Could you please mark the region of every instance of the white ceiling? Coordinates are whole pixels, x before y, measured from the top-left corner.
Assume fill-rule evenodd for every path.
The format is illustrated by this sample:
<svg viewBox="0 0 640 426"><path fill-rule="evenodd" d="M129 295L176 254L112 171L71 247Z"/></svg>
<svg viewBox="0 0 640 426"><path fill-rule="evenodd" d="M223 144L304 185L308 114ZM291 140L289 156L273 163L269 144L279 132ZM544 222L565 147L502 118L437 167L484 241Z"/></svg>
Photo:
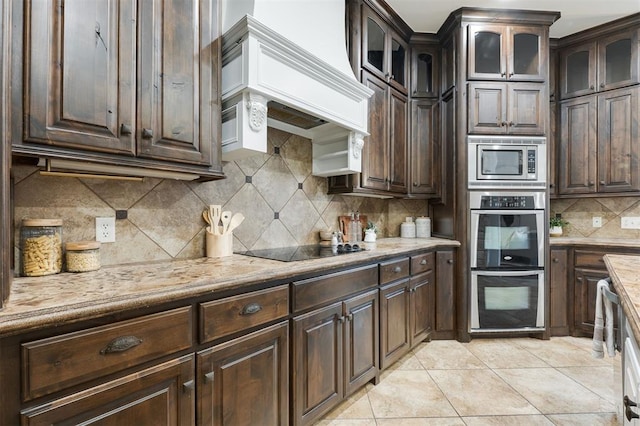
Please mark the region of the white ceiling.
<svg viewBox="0 0 640 426"><path fill-rule="evenodd" d="M640 0L385 0L415 32L436 33L451 12L461 7L474 7L508 9L525 9L555 11L561 12L561 18L550 27L550 37L558 38L625 16L640 12Z"/></svg>

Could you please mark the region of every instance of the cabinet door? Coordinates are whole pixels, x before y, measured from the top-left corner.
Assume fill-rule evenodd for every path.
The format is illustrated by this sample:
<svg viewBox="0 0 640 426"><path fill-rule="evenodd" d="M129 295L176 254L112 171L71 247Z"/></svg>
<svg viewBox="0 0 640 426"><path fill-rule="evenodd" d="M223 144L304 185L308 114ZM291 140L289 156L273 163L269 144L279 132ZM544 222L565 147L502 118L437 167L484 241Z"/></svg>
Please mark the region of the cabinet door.
<svg viewBox="0 0 640 426"><path fill-rule="evenodd" d="M506 134L508 130L507 121L507 84L498 82L494 83L470 83L468 92L469 96L468 129L469 133L478 134Z"/></svg>
<svg viewBox="0 0 640 426"><path fill-rule="evenodd" d="M389 84L404 94L407 93L408 80L409 46L399 35L392 30L389 31L390 72L388 79Z"/></svg>
<svg viewBox="0 0 640 426"><path fill-rule="evenodd" d="M511 134L526 135L545 135L546 127L546 119L544 113L547 102L544 84L528 83L508 84L507 121L507 133Z"/></svg>
<svg viewBox="0 0 640 426"><path fill-rule="evenodd" d="M576 268L574 274L575 278L574 301L574 329L578 335L589 337L593 337L595 317L595 305L597 290L597 282L602 279L608 277L607 271L582 269Z"/></svg>
<svg viewBox="0 0 640 426"><path fill-rule="evenodd" d="M212 164L212 147L218 145L213 127L219 117L215 113L218 73L216 68L218 52L218 0L165 0L160 4L150 1L140 2L139 34L140 82L138 89L139 104L138 155L144 157L207 165Z"/></svg>
<svg viewBox="0 0 640 426"><path fill-rule="evenodd" d="M344 365L345 377L345 397L349 395L378 374L378 366L379 332L378 323L379 319L378 312L378 289L350 299L344 302L344 312L346 316L345 329L345 361Z"/></svg>
<svg viewBox="0 0 640 426"><path fill-rule="evenodd" d="M362 153L362 162L361 185L365 188L383 190L387 190L388 186L387 180L389 175L388 166L389 168L389 108L388 93L390 89L387 84L365 71L363 71L363 84L374 91L373 95L369 100L369 123L368 127L370 135L366 138Z"/></svg>
<svg viewBox="0 0 640 426"><path fill-rule="evenodd" d="M441 93L443 94L456 85L456 72L457 68L456 59L456 51L457 47L456 43L457 39L457 32L452 32L449 38L442 43L441 54L441 58L442 62L441 67Z"/></svg>
<svg viewBox="0 0 640 426"><path fill-rule="evenodd" d="M454 338L456 319L455 275L456 277L455 260L455 252L451 250L449 251L438 251L436 255L436 292L435 301L436 305L435 312L435 332L441 338Z"/></svg>
<svg viewBox="0 0 640 426"><path fill-rule="evenodd" d="M607 193L634 191L640 190L640 171L638 162L640 158L640 132L638 128L638 117L640 110L638 88L631 88L617 90L598 95L598 192Z"/></svg>
<svg viewBox="0 0 640 426"><path fill-rule="evenodd" d="M404 279L381 288L380 293L380 359L381 369L387 368L409 351L410 347L409 318L409 279Z"/></svg>
<svg viewBox="0 0 640 426"><path fill-rule="evenodd" d="M558 153L559 147L557 134L558 106L557 102L550 102L549 107L550 115L548 145L549 161L547 169L548 169L549 183L549 194L552 198L558 194L558 176L557 171L560 166L558 160Z"/></svg>
<svg viewBox="0 0 640 426"><path fill-rule="evenodd" d="M425 100L412 100L410 151L410 194L437 194L437 183L440 177L440 170L438 163L440 159L439 150L439 105L437 101Z"/></svg>
<svg viewBox="0 0 640 426"><path fill-rule="evenodd" d="M509 26L507 34L507 56L508 60L507 73L507 78L512 81L520 80L531 81L546 81L546 70L548 54L548 47L546 29L542 27L526 26Z"/></svg>
<svg viewBox="0 0 640 426"><path fill-rule="evenodd" d="M327 307L294 318L292 322L293 350L292 360L293 364L292 393L294 424L309 424L341 401L343 397L343 324L342 303L336 303Z"/></svg>
<svg viewBox="0 0 640 426"><path fill-rule="evenodd" d="M362 7L362 45L361 49L362 53L362 66L371 73L384 81L388 80L390 66L389 61L390 57L387 51L388 47L388 27L378 14L369 7L363 4Z"/></svg>
<svg viewBox="0 0 640 426"><path fill-rule="evenodd" d="M410 306L409 313L411 347L414 347L419 343L429 338L434 326L435 318L435 271L432 269L428 271L411 277L410 288Z"/></svg>
<svg viewBox="0 0 640 426"><path fill-rule="evenodd" d="M640 30L636 29L632 29L627 31L609 36L598 40L598 90L607 90L630 85L639 82L639 43L638 39Z"/></svg>
<svg viewBox="0 0 640 426"><path fill-rule="evenodd" d="M569 304L569 293L567 272L568 253L566 249L552 249L550 253L550 259L551 261L549 271L550 290L549 303L549 325L551 336L565 336L569 334L570 330L569 315L568 316Z"/></svg>
<svg viewBox="0 0 640 426"><path fill-rule="evenodd" d="M284 426L289 424L289 408L288 323L284 322L197 353L198 416L197 425L252 425L263 424Z"/></svg>
<svg viewBox="0 0 640 426"><path fill-rule="evenodd" d="M400 193L406 193L407 189L408 163L408 120L409 116L408 112L409 108L407 97L394 89L390 90L389 118L390 134L389 139L391 158L388 159L389 163L389 168L388 187L391 192Z"/></svg>
<svg viewBox="0 0 640 426"><path fill-rule="evenodd" d="M558 181L558 194L578 194L591 193L595 191L595 184L597 159L596 142L596 97L589 96L560 103L560 124L561 128L559 146Z"/></svg>
<svg viewBox="0 0 640 426"><path fill-rule="evenodd" d="M440 51L438 47L433 45L412 45L411 78L411 98L424 97L437 97L439 92L440 55Z"/></svg>
<svg viewBox="0 0 640 426"><path fill-rule="evenodd" d="M136 47L135 6L132 0L117 2L98 0L87 2L67 2L61 8L58 1L50 0L45 2L25 1L25 32L28 36L25 43L24 112L24 142L85 150L135 155L135 123Z"/></svg>
<svg viewBox="0 0 640 426"><path fill-rule="evenodd" d="M560 50L560 95L561 99L566 99L572 97L593 93L596 88L596 42L585 43L585 44L566 49Z"/></svg>
<svg viewBox="0 0 640 426"><path fill-rule="evenodd" d="M187 355L101 385L40 406L21 411L21 424L29 426L59 424L94 424L120 426L125 425L195 425L195 387L193 376L195 368L192 355Z"/></svg>
<svg viewBox="0 0 640 426"><path fill-rule="evenodd" d="M495 79L506 79L506 26L502 25L486 24L472 24L468 26L468 79L475 79L488 80Z"/></svg>

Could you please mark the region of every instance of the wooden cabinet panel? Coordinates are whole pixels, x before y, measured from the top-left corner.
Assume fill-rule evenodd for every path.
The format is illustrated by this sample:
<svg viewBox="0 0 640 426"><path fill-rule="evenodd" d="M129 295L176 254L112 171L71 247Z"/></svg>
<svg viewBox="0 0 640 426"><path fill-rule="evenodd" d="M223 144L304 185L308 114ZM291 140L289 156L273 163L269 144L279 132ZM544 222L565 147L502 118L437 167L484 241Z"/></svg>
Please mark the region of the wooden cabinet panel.
<svg viewBox="0 0 640 426"><path fill-rule="evenodd" d="M380 263L380 284L383 285L402 278L408 277L410 272L410 260L407 256L406 258L396 259L391 260Z"/></svg>
<svg viewBox="0 0 640 426"><path fill-rule="evenodd" d="M593 270L576 268L574 272L575 279L574 300L574 328L577 335L588 337L592 337L594 332L595 312L595 306L597 287L597 282L602 279L608 277L608 272L605 270Z"/></svg>
<svg viewBox="0 0 640 426"><path fill-rule="evenodd" d="M381 369L385 369L396 361L409 351L410 347L409 316L410 303L409 298L409 279L405 278L380 289L380 365Z"/></svg>
<svg viewBox="0 0 640 426"><path fill-rule="evenodd" d="M362 187L366 188L382 190L387 190L388 185L390 149L389 142L389 126L392 125L389 120L389 107L388 94L390 89L387 84L364 71L362 80L363 84L375 92L369 100L369 123L368 128L370 135L366 138L362 153L362 163L361 183Z"/></svg>
<svg viewBox="0 0 640 426"><path fill-rule="evenodd" d="M288 316L289 310L289 285L283 285L277 287L249 293L200 304L200 341L204 343L237 332Z"/></svg>
<svg viewBox="0 0 640 426"><path fill-rule="evenodd" d="M477 134L506 134L545 135L546 121L543 113L547 109L542 107L547 104L544 94L544 85L532 83L521 83L511 84L484 82L482 83L469 83L469 132Z"/></svg>
<svg viewBox="0 0 640 426"><path fill-rule="evenodd" d="M560 103L560 112L561 131L559 144L558 181L558 194L583 194L595 191L595 182L597 162L596 141L596 103L594 97L584 97Z"/></svg>
<svg viewBox="0 0 640 426"><path fill-rule="evenodd" d="M345 397L351 394L378 374L379 340L378 289L350 299L344 302L344 312L346 319L344 333L345 341L344 345L345 353L344 369L345 375Z"/></svg>
<svg viewBox="0 0 640 426"><path fill-rule="evenodd" d="M569 258L567 249L552 249L550 255L549 280L550 284L549 301L549 328L551 336L565 336L570 333L571 325L569 319L569 296L568 273L567 267Z"/></svg>
<svg viewBox="0 0 640 426"><path fill-rule="evenodd" d="M452 338L455 332L456 318L455 265L455 255L454 251L438 251L436 254L436 270L435 323L435 332L441 338Z"/></svg>
<svg viewBox="0 0 640 426"><path fill-rule="evenodd" d="M596 88L596 75L597 69L595 64L596 56L596 43L592 41L587 43L560 50L559 54L560 58L560 99L566 99L572 97L593 93Z"/></svg>
<svg viewBox="0 0 640 426"><path fill-rule="evenodd" d="M639 89L637 88L621 89L598 95L598 192L605 193L635 191L640 190L640 168L639 164L640 156L640 116Z"/></svg>
<svg viewBox="0 0 640 426"><path fill-rule="evenodd" d="M55 0L44 2L26 1L25 28L29 35L25 49L27 62L25 66L25 96L28 101L25 106L25 142L124 154L132 156L136 154L135 133L120 130L122 125L135 129L136 35L135 5L133 1L112 2L108 1L72 2L60 8Z"/></svg>
<svg viewBox="0 0 640 426"><path fill-rule="evenodd" d="M411 347L415 347L419 343L425 339L429 338L434 326L435 318L435 270L433 269L411 277L410 286L410 313L409 317L410 327Z"/></svg>
<svg viewBox="0 0 640 426"><path fill-rule="evenodd" d="M343 299L351 294L377 286L378 282L378 265L374 264L312 278L306 280L294 281L292 288L292 301L293 311L297 312L327 303L333 301Z"/></svg>
<svg viewBox="0 0 640 426"><path fill-rule="evenodd" d="M425 272L429 271L435 268L435 252L430 252L428 253L422 254L414 256L411 256L411 266L410 264L411 275L416 275Z"/></svg>
<svg viewBox="0 0 640 426"><path fill-rule="evenodd" d="M390 92L389 109L389 120L390 126L389 145L390 143L389 151L391 155L389 159L389 172L387 189L392 192L397 193L407 193L407 188L408 166L407 162L408 158L408 140L409 106L407 97L393 88Z"/></svg>
<svg viewBox="0 0 640 426"><path fill-rule="evenodd" d="M28 400L143 363L190 347L193 342L192 336L191 307L184 307L127 321L22 344L23 399Z"/></svg>
<svg viewBox="0 0 640 426"><path fill-rule="evenodd" d="M285 426L289 424L289 379L288 322L283 322L197 353L197 380L198 386L197 425L253 425L264 424Z"/></svg>
<svg viewBox="0 0 640 426"><path fill-rule="evenodd" d="M438 185L440 178L440 165L439 108L439 102L428 100L413 100L411 104L411 123L409 189L411 195L436 195L438 191Z"/></svg>
<svg viewBox="0 0 640 426"><path fill-rule="evenodd" d="M438 45L434 44L426 44L414 43L412 39L411 46L411 98L426 97L437 98L440 91L440 83L439 79L440 71L440 60L441 54Z"/></svg>
<svg viewBox="0 0 640 426"><path fill-rule="evenodd" d="M343 375L343 350L342 303L336 303L292 319L294 345L292 357L293 367L292 394L296 397L292 398L294 422L298 424L308 424L326 412L342 400L344 395L342 379Z"/></svg>
<svg viewBox="0 0 640 426"><path fill-rule="evenodd" d="M94 424L120 426L125 425L195 425L195 412L194 405L195 395L193 355L187 355L104 384L43 405L24 410L21 414L21 424L30 426L60 424Z"/></svg>

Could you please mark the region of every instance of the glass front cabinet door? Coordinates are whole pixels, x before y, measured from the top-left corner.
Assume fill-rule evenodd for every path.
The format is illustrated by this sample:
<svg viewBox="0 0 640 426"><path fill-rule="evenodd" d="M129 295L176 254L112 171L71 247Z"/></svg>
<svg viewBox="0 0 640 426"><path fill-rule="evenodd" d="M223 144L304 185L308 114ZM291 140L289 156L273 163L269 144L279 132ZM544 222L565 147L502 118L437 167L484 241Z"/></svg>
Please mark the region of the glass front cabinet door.
<svg viewBox="0 0 640 426"><path fill-rule="evenodd" d="M523 26L509 26L493 24L478 24L469 26L468 53L469 79L494 80L530 81L545 81L544 62L548 49L544 39L544 28Z"/></svg>

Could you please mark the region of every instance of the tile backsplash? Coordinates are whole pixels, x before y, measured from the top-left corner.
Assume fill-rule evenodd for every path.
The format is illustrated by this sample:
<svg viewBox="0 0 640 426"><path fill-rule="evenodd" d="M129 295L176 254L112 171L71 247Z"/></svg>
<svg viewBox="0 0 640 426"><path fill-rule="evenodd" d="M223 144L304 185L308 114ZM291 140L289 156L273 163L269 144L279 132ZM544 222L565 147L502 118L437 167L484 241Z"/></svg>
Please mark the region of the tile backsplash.
<svg viewBox="0 0 640 426"><path fill-rule="evenodd" d="M102 243L101 256L103 265L109 265L204 256L205 225L201 212L210 204L221 204L223 210L243 213L247 219L234 231L234 251L315 243L319 241L317 230L338 228L338 216L357 210L379 226L379 236L398 236L400 223L407 217L427 215L427 201L368 198L327 194L327 179L311 175L311 140L270 128L268 134L268 153L224 164L225 180L201 183L147 178L140 182L41 176L35 166L13 165L16 246L21 218L59 218L64 220L63 241L95 240L95 217L115 216L115 210L127 210L127 219L116 220L116 243ZM16 260L20 257L19 247L15 246Z"/></svg>
<svg viewBox="0 0 640 426"><path fill-rule="evenodd" d="M564 230L564 236L575 237L608 238L640 238L640 229L621 229L621 218L627 216L640 217L640 197L599 197L597 198L561 199L551 200L550 217L555 216L556 213L561 213L563 219L567 220L569 224ZM602 227L596 229L592 225L593 216L602 217Z"/></svg>

